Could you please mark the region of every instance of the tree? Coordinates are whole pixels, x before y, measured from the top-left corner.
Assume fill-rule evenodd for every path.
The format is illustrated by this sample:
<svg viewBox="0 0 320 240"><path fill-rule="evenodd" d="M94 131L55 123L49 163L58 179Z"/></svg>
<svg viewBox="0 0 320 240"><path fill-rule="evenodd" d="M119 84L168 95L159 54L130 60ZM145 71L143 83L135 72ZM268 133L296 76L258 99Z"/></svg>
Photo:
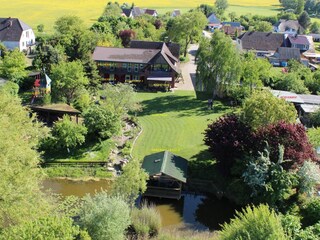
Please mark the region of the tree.
<svg viewBox="0 0 320 240"><path fill-rule="evenodd" d="M266 21L256 21L255 26L254 24L254 29L255 31L264 32L271 32L273 29L273 27L271 23Z"/></svg>
<svg viewBox="0 0 320 240"><path fill-rule="evenodd" d="M113 2L108 2L108 3L104 10L103 15L104 16L113 17L117 17L121 16L122 10L119 5L118 2L111 3Z"/></svg>
<svg viewBox="0 0 320 240"><path fill-rule="evenodd" d="M44 24L38 24L40 25L36 25L38 26L36 27L39 33L45 32L44 31Z"/></svg>
<svg viewBox="0 0 320 240"><path fill-rule="evenodd" d="M55 23L54 28L56 30L56 34L59 44L64 47L66 55L68 56L70 61L79 60L84 61L89 59L91 53L97 44L98 36L92 32L89 31L83 22L82 19L76 16L64 16L57 19Z"/></svg>
<svg viewBox="0 0 320 240"><path fill-rule="evenodd" d="M320 146L320 128L308 128L307 132L308 138L310 142L313 146L315 148L316 148Z"/></svg>
<svg viewBox="0 0 320 240"><path fill-rule="evenodd" d="M79 227L74 225L72 219L67 217L48 216L48 217L41 218L35 221L29 221L23 224L5 229L0 236L0 240L6 240L27 239L37 240L48 239L58 239L71 240L75 239L79 234Z"/></svg>
<svg viewBox="0 0 320 240"><path fill-rule="evenodd" d="M88 195L84 198L84 202L79 214L80 219L79 220L80 225L82 228L87 230L92 239L99 240L103 240L107 239L112 240L117 240L124 239L124 233L130 223L130 212L129 207L122 198L118 197L113 197L109 196L104 192L100 192L92 197Z"/></svg>
<svg viewBox="0 0 320 240"><path fill-rule="evenodd" d="M204 133L204 141L207 146L209 146L209 150L212 154L214 158L216 158L218 162L227 172L234 163L237 158L242 157L246 153L247 153L253 137L251 134L252 132L251 128L246 124L240 121L239 117L235 115L227 115L221 117L216 121L208 125L208 127Z"/></svg>
<svg viewBox="0 0 320 240"><path fill-rule="evenodd" d="M319 94L320 92L320 71L315 71L313 75L313 77L306 79L305 84L308 88L311 93L312 91L312 94Z"/></svg>
<svg viewBox="0 0 320 240"><path fill-rule="evenodd" d="M223 15L225 11L228 8L229 4L228 6L228 1L226 0L215 0L215 4L214 5L217 10L217 15L218 13L221 17Z"/></svg>
<svg viewBox="0 0 320 240"><path fill-rule="evenodd" d="M257 240L274 239L283 240L287 239L285 235L284 231L282 227L280 218L274 211L269 209L268 205L260 205L256 207L253 207L248 206L241 211L243 212L236 212L236 216L233 220L232 218L230 223L223 223L222 229L219 233L219 239L223 240L246 239L253 239Z"/></svg>
<svg viewBox="0 0 320 240"><path fill-rule="evenodd" d="M289 73L284 75L283 79L281 79L275 83L275 89L281 90L294 92L299 94L308 93L308 89L305 85L305 83L296 72L289 72Z"/></svg>
<svg viewBox="0 0 320 240"><path fill-rule="evenodd" d="M320 125L320 111L318 108L318 110L312 113L311 113L309 118L310 122L309 124L314 127L319 127Z"/></svg>
<svg viewBox="0 0 320 240"><path fill-rule="evenodd" d="M317 161L314 150L308 139L304 126L301 124L287 123L283 121L282 121L264 126L258 129L255 134L254 144L253 148L257 151L263 150L266 146L266 142L268 143L270 151L270 158L272 162L277 162L279 154L279 145L282 145L284 148L284 161L282 165L285 169L295 169L303 165L304 162L309 159L313 161Z"/></svg>
<svg viewBox="0 0 320 240"><path fill-rule="evenodd" d="M311 22L311 20L307 12L305 11L303 11L300 15L298 19L299 24L305 29L306 29L310 26Z"/></svg>
<svg viewBox="0 0 320 240"><path fill-rule="evenodd" d="M234 85L239 83L239 81L241 74L240 56L238 52L235 48L230 37L219 31L216 31L213 35L211 41L204 39L201 43L197 54L198 62L196 72L197 80L197 84L203 84L204 88L209 91L213 91L213 98L219 93L223 92Z"/></svg>
<svg viewBox="0 0 320 240"><path fill-rule="evenodd" d="M297 0L297 4L296 11L295 11L298 16L300 14L304 11L305 7L305 0Z"/></svg>
<svg viewBox="0 0 320 240"><path fill-rule="evenodd" d="M17 48L15 49L4 56L2 62L0 58L0 76L1 76L5 78L18 84L27 76L27 71L25 70L26 66L26 60L24 54L20 52Z"/></svg>
<svg viewBox="0 0 320 240"><path fill-rule="evenodd" d="M251 188L252 192L251 196L255 202L261 203L267 203L274 208L281 207L283 208L285 206L284 202L290 195L293 189L296 185L298 181L296 175L290 171L286 171L282 166L283 162L284 150L283 146L279 146L279 155L277 161L271 161L268 148L262 153L260 155L257 159L251 157L242 175L245 183Z"/></svg>
<svg viewBox="0 0 320 240"><path fill-rule="evenodd" d="M172 25L168 30L168 35L169 37L172 41L181 43L184 56L185 57L186 57L189 44L194 41L199 39L202 33L202 31L206 25L207 24L207 20L205 16L202 12L196 11L192 11L194 12L189 12L177 17L173 19Z"/></svg>
<svg viewBox="0 0 320 240"><path fill-rule="evenodd" d="M79 145L82 145L85 141L85 136L87 132L87 131L86 127L71 120L71 119L68 115L64 115L63 119L61 119L55 123L52 129L52 136L54 140L54 144L53 144L56 149L74 148Z"/></svg>
<svg viewBox="0 0 320 240"><path fill-rule="evenodd" d="M113 184L112 189L113 187L113 193L117 195L118 194L124 198L122 199L126 199L127 203L132 207L134 204L139 195L145 192L147 187L146 188L147 181L149 177L147 173L141 168L141 165L139 161L134 159L129 161L129 162L124 168L122 173L116 180Z"/></svg>
<svg viewBox="0 0 320 240"><path fill-rule="evenodd" d="M89 82L88 78L85 75L83 67L81 61L75 61L71 62L62 62L58 64L53 65L51 73L52 85L52 92L55 97L60 100L65 100L68 104L72 103L75 99L80 90L84 88Z"/></svg>
<svg viewBox="0 0 320 240"><path fill-rule="evenodd" d="M292 122L292 123L296 121L297 115L296 110L293 105L289 103L282 99L275 97L268 91L255 91L249 98L245 100L243 106L241 116L242 120L252 127L254 129L265 126L269 124L277 123L279 121Z"/></svg>
<svg viewBox="0 0 320 240"><path fill-rule="evenodd" d="M128 84L120 84L122 83L115 85L106 85L104 90L101 93L102 96L106 96L105 104L109 106L120 116L125 117L125 115L129 112L136 112L141 110L141 106L137 98L136 93L132 85Z"/></svg>
<svg viewBox="0 0 320 240"><path fill-rule="evenodd" d="M263 86L263 84L262 80L268 76L269 76L269 72L272 66L271 65L267 60L259 58L257 58L253 52L249 52L244 55L244 58L241 78L242 82L242 87L250 87L251 93L253 90L253 88L258 88Z"/></svg>
<svg viewBox="0 0 320 240"><path fill-rule="evenodd" d="M38 166L40 158L36 150L39 138L45 136L45 132L37 122L33 118L29 118L29 112L21 106L21 101L16 97L4 92L0 92L0 182L0 228L4 228L11 225L15 225L24 222L34 220L48 213L51 209L51 204L49 204L44 194L40 188L41 180L43 175L41 170Z"/></svg>
<svg viewBox="0 0 320 240"><path fill-rule="evenodd" d="M288 9L295 10L296 10L298 5L298 0L280 0L280 2L284 8L286 10L290 10Z"/></svg>
<svg viewBox="0 0 320 240"><path fill-rule="evenodd" d="M84 113L83 115L84 119L84 123L88 130L88 132L94 136L98 135L100 138L105 139L109 138L119 133L121 128L121 124L120 117L106 105L91 104L89 107Z"/></svg>
<svg viewBox="0 0 320 240"><path fill-rule="evenodd" d="M230 19L231 22L234 22L235 21L237 17L236 12L230 12L228 15Z"/></svg>
<svg viewBox="0 0 320 240"><path fill-rule="evenodd" d="M310 32L316 34L320 34L320 23L318 22L313 22L310 27Z"/></svg>
<svg viewBox="0 0 320 240"><path fill-rule="evenodd" d="M309 161L305 161L302 166L298 171L297 173L299 178L299 189L300 193L306 193L308 197L310 197L314 196L315 192L316 185L320 183L320 171L319 167L316 163Z"/></svg>
<svg viewBox="0 0 320 240"><path fill-rule="evenodd" d="M0 86L0 94L2 90L3 91L6 93L8 93L14 96L18 96L19 89L19 85L13 82L9 81L4 84L5 85Z"/></svg>
<svg viewBox="0 0 320 240"><path fill-rule="evenodd" d="M207 4L201 4L198 8L197 6L197 10L201 11L206 17L210 15L209 14L216 12L216 11L215 7Z"/></svg>
<svg viewBox="0 0 320 240"><path fill-rule="evenodd" d="M135 38L136 36L136 35L135 31L134 31L130 29L125 29L127 30L122 30L119 32L119 36L122 42L122 45L125 47L129 47L131 40Z"/></svg>

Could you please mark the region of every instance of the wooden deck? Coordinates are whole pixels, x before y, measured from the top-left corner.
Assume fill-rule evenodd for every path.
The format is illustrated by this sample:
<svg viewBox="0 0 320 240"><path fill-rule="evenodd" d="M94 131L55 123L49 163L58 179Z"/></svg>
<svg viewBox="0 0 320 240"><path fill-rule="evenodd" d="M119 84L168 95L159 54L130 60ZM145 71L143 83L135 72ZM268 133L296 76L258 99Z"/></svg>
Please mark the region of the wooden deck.
<svg viewBox="0 0 320 240"><path fill-rule="evenodd" d="M162 198L175 199L179 200L181 197L181 188L170 188L158 187L148 186L146 192L142 195L145 196Z"/></svg>

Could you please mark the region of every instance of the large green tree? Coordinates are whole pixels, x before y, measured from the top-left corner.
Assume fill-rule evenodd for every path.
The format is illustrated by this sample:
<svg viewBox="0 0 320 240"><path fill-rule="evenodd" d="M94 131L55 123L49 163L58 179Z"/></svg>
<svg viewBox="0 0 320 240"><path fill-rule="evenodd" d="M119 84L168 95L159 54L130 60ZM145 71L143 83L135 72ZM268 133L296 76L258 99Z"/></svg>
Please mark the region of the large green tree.
<svg viewBox="0 0 320 240"><path fill-rule="evenodd" d="M64 116L64 117L55 123L52 129L52 138L49 138L53 141L49 141L51 144L50 148L51 147L58 149L65 149L74 148L79 145L83 144L85 141L85 136L87 132L87 131L86 127L71 120L71 118L67 115Z"/></svg>
<svg viewBox="0 0 320 240"><path fill-rule="evenodd" d="M228 6L228 1L226 0L216 0L214 5L217 10L217 15L218 13L221 17L222 16L228 7L229 5Z"/></svg>
<svg viewBox="0 0 320 240"><path fill-rule="evenodd" d="M121 120L119 115L106 104L99 105L95 104L91 104L88 108L84 113L84 123L88 130L89 131L87 132L96 137L98 136L103 139L106 139L118 134L120 132L121 128Z"/></svg>
<svg viewBox="0 0 320 240"><path fill-rule="evenodd" d="M132 206L139 195L141 193L142 193L146 191L146 184L148 179L148 175L141 167L141 163L137 160L132 160L124 167L123 172L116 180L113 184L113 191L115 194L119 194L125 198L123 199L126 199L130 206Z"/></svg>
<svg viewBox="0 0 320 240"><path fill-rule="evenodd" d="M199 49L197 55L197 68L196 72L197 80L197 85L203 84L203 87L207 90L213 92L213 98L218 94L216 93L222 92L238 84L241 74L241 65L240 56L233 44L231 38L227 36L222 32L216 31L213 35L211 40L204 39L201 41Z"/></svg>
<svg viewBox="0 0 320 240"><path fill-rule="evenodd" d="M25 70L26 66L26 60L25 55L16 48L12 51L5 55L1 61L1 56L0 59L0 76L1 76L9 80L19 84L27 75L27 71Z"/></svg>
<svg viewBox="0 0 320 240"><path fill-rule="evenodd" d="M38 166L39 162L39 155L36 150L39 137L45 135L39 124L34 119L29 117L28 111L21 106L20 100L16 97L6 93L0 90L0 181L0 229L8 226L35 219L46 214L50 209L46 199L40 189L40 185L42 177L42 172Z"/></svg>
<svg viewBox="0 0 320 240"><path fill-rule="evenodd" d="M252 96L244 101L242 112L242 119L247 123L254 129L270 124L276 123L282 120L283 121L292 123L296 122L297 114L295 107L291 104L282 99L277 98L267 91L257 91L252 94Z"/></svg>
<svg viewBox="0 0 320 240"><path fill-rule="evenodd" d="M77 95L89 82L88 78L85 75L83 67L80 61L75 61L71 62L62 62L58 64L52 66L51 74L52 82L52 92L55 97L59 100L65 100L68 104L72 103L75 99Z"/></svg>
<svg viewBox="0 0 320 240"><path fill-rule="evenodd" d="M121 14L122 13L122 9L120 7L118 2L108 2L107 5L104 10L103 15L103 16L114 17L119 17Z"/></svg>
<svg viewBox="0 0 320 240"><path fill-rule="evenodd" d="M169 37L172 41L181 43L184 56L188 55L187 54L189 44L200 38L202 31L207 23L207 20L205 16L202 12L198 11L192 11L194 12L189 12L177 17L173 20L172 25L168 30L168 35Z"/></svg>
<svg viewBox="0 0 320 240"><path fill-rule="evenodd" d="M70 61L78 60L87 61L90 57L91 52L97 44L98 36L92 32L87 29L81 18L74 16L62 16L56 20L54 27L56 34L57 39L60 45L64 47L66 55L67 55Z"/></svg>

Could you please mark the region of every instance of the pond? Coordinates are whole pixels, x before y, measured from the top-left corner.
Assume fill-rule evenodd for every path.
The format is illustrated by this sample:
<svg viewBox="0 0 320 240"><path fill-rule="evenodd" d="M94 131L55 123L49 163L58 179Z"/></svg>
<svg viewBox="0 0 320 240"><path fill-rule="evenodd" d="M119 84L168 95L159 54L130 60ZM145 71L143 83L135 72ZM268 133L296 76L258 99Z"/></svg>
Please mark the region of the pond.
<svg viewBox="0 0 320 240"><path fill-rule="evenodd" d="M140 201L146 201L155 205L161 216L163 227L173 227L177 225L185 225L189 228L200 230L219 230L221 224L230 219L234 214L236 207L234 204L223 198L219 199L214 196L197 195L193 194L185 193L180 200L164 199L153 198L143 199ZM94 194L102 189L107 190L110 188L110 182L106 180L94 181L76 181L61 179L49 179L44 181L43 185L45 189L52 189L53 193L58 193L64 196L74 195L79 197L83 197L87 194Z"/></svg>

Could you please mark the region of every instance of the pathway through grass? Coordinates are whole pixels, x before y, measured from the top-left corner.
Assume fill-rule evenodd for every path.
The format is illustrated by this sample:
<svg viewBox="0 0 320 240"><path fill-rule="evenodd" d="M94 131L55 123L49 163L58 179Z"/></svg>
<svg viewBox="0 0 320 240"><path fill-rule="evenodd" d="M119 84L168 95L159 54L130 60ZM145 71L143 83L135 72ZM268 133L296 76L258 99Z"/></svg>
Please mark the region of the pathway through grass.
<svg viewBox="0 0 320 240"><path fill-rule="evenodd" d="M208 97L203 94L197 96L193 91L177 91L174 93L138 93L138 96L144 107L144 109L138 116L140 122L143 128L143 131L136 143L133 150L133 156L141 160L146 155L157 152L167 150L191 160L196 158L204 160L209 157L206 151L206 147L203 143L203 133L209 122L225 113L231 109L217 101L214 103L215 107L214 111L207 109L207 101Z"/></svg>

